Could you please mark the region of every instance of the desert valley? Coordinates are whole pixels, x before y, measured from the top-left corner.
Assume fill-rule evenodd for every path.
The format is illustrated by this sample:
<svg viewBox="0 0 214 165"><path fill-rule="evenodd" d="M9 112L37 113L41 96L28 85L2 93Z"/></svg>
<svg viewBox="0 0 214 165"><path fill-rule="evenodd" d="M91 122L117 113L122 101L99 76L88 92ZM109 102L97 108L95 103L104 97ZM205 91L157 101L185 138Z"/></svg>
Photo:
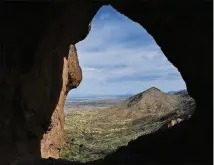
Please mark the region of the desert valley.
<svg viewBox="0 0 214 165"><path fill-rule="evenodd" d="M149 134L156 131L160 131L188 119L194 111L195 107L195 102L188 94L186 90L175 92L164 93L157 88L153 87L141 93L130 97L100 98L92 98L72 99L67 101L65 107L65 128L64 137L65 141L63 149L61 151L61 157L74 161L85 162L102 158L116 150L121 146L125 146L131 141L142 135Z"/></svg>

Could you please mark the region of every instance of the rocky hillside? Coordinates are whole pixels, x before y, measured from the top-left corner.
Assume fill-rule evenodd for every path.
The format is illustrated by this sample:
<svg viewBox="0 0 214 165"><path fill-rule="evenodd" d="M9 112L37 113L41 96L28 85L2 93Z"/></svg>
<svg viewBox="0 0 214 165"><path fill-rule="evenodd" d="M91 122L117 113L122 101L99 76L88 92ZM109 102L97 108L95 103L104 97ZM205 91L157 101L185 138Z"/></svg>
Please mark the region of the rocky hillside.
<svg viewBox="0 0 214 165"><path fill-rule="evenodd" d="M140 136L154 132L161 129L165 129L179 123L181 121L189 118L195 109L195 103L193 99L188 96L187 92L180 92L173 94L167 94L154 87L131 97L124 101L119 105L104 109L96 109L96 107L91 110L76 110L67 115L65 119L65 145L61 152L61 157L74 161L79 161L84 162L101 158L116 150L117 148L128 144L128 142Z"/></svg>
<svg viewBox="0 0 214 165"><path fill-rule="evenodd" d="M192 114L194 109L195 109L195 101L189 96L187 91L186 90L182 90L174 93L175 94L170 94L162 92L161 90L155 87L152 87L145 91L129 98L122 103L123 104L121 105L130 110L139 111L141 111L143 115L144 114L156 113L157 114L166 114L172 112L176 112L182 114L188 114L188 115Z"/></svg>

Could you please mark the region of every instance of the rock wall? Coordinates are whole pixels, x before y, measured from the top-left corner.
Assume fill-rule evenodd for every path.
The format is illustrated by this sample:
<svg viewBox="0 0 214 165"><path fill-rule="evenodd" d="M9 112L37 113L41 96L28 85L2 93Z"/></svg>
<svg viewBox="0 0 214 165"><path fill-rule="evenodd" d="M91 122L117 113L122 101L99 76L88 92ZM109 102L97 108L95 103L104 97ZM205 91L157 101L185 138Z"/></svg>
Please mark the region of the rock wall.
<svg viewBox="0 0 214 165"><path fill-rule="evenodd" d="M59 152L63 144L63 139L64 119L65 119L64 112L64 106L66 99L67 93L72 89L78 87L82 79L82 72L79 63L76 49L74 45L71 45L69 51L68 58L64 58L63 70L62 77L63 82L62 84L62 88L59 99L58 103L52 115L50 124L47 130L44 134L41 141L41 156L44 158L52 157L57 158L59 158Z"/></svg>
<svg viewBox="0 0 214 165"><path fill-rule="evenodd" d="M188 92L196 101L196 110L191 119L180 124L172 128L149 135L138 138L136 141L130 142L128 146L120 148L118 151L106 157L105 162L112 164L136 164L139 162L146 164L172 164L176 163L181 164L212 164L212 130L213 112L212 114L213 104L212 100L213 98L213 72L212 68L213 64L212 36L213 32L212 17L212 8L211 1L202 0L198 1L189 0L188 2L183 0L179 1L170 1L166 0L162 1L154 1L141 1L111 2L112 6L120 12L141 25L146 29L148 33L152 35L156 42L158 44L169 61L178 69L186 83Z"/></svg>
<svg viewBox="0 0 214 165"><path fill-rule="evenodd" d="M81 75L74 72L79 72L78 63L72 60L76 60L75 56L68 57L69 51L69 46L83 39L88 34L89 24L91 19L99 8L99 5L90 5L90 3L84 2L54 3L45 2L25 3L4 3L0 5L1 34L0 41L1 45L0 64L0 103L1 107L0 124L0 164L5 165L14 160L26 158L40 158L42 153L42 157L55 156L59 156L55 151L59 144L61 133L57 133L56 140L51 138L52 134L56 135L56 131L61 129L63 113L61 114L64 100L63 93L67 93L69 88L76 87L81 79ZM54 149L47 151L47 147L53 144ZM72 65L66 72L66 62ZM87 16L80 14L84 11ZM68 83L66 77L71 80ZM51 123L55 128L51 129ZM60 121L56 121L52 119L62 120ZM42 135L48 132L48 134Z"/></svg>
<svg viewBox="0 0 214 165"><path fill-rule="evenodd" d="M129 143L128 147L122 147L116 152L108 156L103 160L92 162L100 164L127 164L178 163L197 164L201 163L205 164L212 163L212 140L213 78L212 62L213 56L212 35L213 33L212 0L192 0L186 1L152 0L148 1L134 0L117 1L109 0L86 1L84 0L74 1L51 1L43 3L39 2L27 3L4 3L0 5L1 34L0 41L1 45L0 50L0 103L1 107L0 126L0 158L1 164L6 164L18 158L41 158L40 147L42 136L42 157L55 156L59 156L55 151L44 149L59 140L55 140L51 138L55 131L49 127L51 123L55 123L56 130L61 130L60 121L54 122L58 115L61 121L63 114L57 114L57 112L62 111L63 101L63 93L65 86L63 78L65 65L68 54L68 48L70 44L74 44L86 37L88 33L88 26L93 17L101 6L105 4L110 4L120 12L141 25L151 34L170 62L177 67L186 83L189 94L195 99L197 108L191 119L164 131L141 137L134 141ZM67 84L67 88L76 84L73 81ZM77 71L70 69L68 75ZM167 155L163 150L168 150ZM59 138L61 133L58 132ZM57 164L57 160L53 163Z"/></svg>

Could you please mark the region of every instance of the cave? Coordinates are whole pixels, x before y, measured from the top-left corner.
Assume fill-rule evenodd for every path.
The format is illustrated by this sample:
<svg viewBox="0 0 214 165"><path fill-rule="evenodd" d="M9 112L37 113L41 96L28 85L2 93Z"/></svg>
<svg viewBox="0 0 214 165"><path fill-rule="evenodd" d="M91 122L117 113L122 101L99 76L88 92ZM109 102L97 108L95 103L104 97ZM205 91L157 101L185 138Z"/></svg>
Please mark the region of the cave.
<svg viewBox="0 0 214 165"><path fill-rule="evenodd" d="M152 37L146 31L142 26L119 13L109 5L106 5L101 7L91 21L91 26L90 31L85 39L75 44L80 65L82 69L83 80L77 88L72 90L68 93L64 108L65 117L64 130L64 144L60 151L60 158L66 159L72 161L87 162L103 158L114 151L121 146L125 146L131 141L142 135L150 133L162 128L166 128L172 123L180 120L187 119L195 105L194 100L187 95L179 94L185 92L186 86L179 72L166 58Z"/></svg>
<svg viewBox="0 0 214 165"><path fill-rule="evenodd" d="M167 58L179 71L187 86L188 93L195 99L197 108L191 119L169 129L140 137L129 143L127 147L122 147L102 160L93 161L87 164L212 164L212 156L213 87L212 38L213 31L212 1L208 0L191 1L170 1L166 0L154 1L127 0L118 2L109 0L85 1L73 1L23 2L6 2L0 4L1 18L0 93L1 114L0 119L0 161L2 165L11 163L22 164L73 164L69 161L57 159L61 144L60 143L62 136L61 132L63 128L64 121L63 107L68 91L78 86L82 79L82 74L77 57L70 54L75 54L75 44L85 38L90 30L90 22L101 6L109 5L146 29L160 47ZM51 149L52 143L59 147ZM56 159L44 159L51 156Z"/></svg>

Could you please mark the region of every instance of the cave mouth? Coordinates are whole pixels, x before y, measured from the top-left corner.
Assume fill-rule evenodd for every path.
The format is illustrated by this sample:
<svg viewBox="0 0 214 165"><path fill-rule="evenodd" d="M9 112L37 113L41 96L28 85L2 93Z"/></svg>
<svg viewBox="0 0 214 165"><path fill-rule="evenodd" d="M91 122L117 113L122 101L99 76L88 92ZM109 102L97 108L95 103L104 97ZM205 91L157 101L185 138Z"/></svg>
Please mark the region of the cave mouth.
<svg viewBox="0 0 214 165"><path fill-rule="evenodd" d="M213 94L212 90L213 86L213 59L212 35L213 31L212 1L191 1L187 3L180 1L174 1L169 3L165 1L127 1L122 2L102 1L95 2L89 1L73 1L60 3L50 2L44 4L40 3L4 3L0 5L3 23L0 61L1 65L0 84L1 92L1 112L0 121L1 125L0 143L1 149L0 164L10 164L17 159L33 158L37 159L51 157L58 158L62 141L62 131L64 127L64 113L63 109L68 89L72 89L78 86L82 79L81 70L76 59L77 73L69 80L68 67L68 48L70 44L75 44L85 38L88 33L88 25L98 10L104 3L109 4L122 13L145 28L154 38L167 58L180 72L186 83L189 94L197 101L197 109L191 119L166 130L143 136L129 143L127 147L122 147L111 155L106 157L100 164L140 164L150 164L155 161L159 164L173 164L179 160L179 164L211 164L212 156L211 148L212 138L212 124ZM95 83L91 88L95 91ZM67 84L71 79L73 83ZM25 165L34 163L21 163ZM123 55L120 60L125 60ZM61 160L55 160L60 164ZM116 57L120 57L117 53Z"/></svg>
<svg viewBox="0 0 214 165"><path fill-rule="evenodd" d="M60 153L61 157L73 161L85 162L103 158L110 153L114 152L118 147L127 145L129 141L132 141L140 136L154 132L160 129L164 129L172 126L190 117L190 115L195 107L194 102L188 95L186 91L186 85L177 69L169 62L155 42L153 38L138 24L118 12L110 6L103 6L97 13L93 19L91 25L91 29L86 39L76 44L77 51L81 68L83 73L83 81L77 89L73 89L68 95L64 108L65 112L65 144Z"/></svg>

